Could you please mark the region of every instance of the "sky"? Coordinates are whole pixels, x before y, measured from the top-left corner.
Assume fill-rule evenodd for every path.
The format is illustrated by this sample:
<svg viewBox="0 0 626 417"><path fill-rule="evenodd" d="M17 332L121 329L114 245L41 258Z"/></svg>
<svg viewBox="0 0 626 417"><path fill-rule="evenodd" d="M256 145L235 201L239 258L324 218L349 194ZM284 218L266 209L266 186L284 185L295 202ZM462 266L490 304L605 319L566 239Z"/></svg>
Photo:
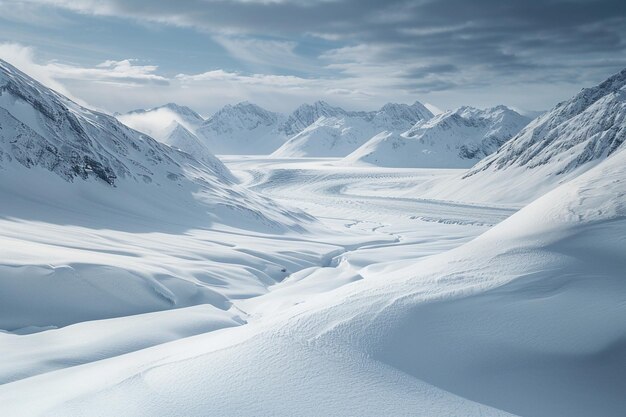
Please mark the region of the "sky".
<svg viewBox="0 0 626 417"><path fill-rule="evenodd" d="M207 116L224 105L247 100L274 111L289 112L302 103L323 100L352 110L372 110L388 102L411 103L418 100L444 110L466 105L485 107L504 104L523 111L545 110L626 67L626 0L410 0L0 0L0 58L82 104L111 113L153 107L169 102L186 105Z"/></svg>

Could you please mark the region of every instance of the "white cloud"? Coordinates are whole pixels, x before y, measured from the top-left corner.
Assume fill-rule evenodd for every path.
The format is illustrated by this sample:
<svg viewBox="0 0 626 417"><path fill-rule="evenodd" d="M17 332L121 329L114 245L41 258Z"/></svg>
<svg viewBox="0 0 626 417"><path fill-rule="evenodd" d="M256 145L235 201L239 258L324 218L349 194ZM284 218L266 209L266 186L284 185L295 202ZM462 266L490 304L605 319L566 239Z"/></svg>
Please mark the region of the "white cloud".
<svg viewBox="0 0 626 417"><path fill-rule="evenodd" d="M310 79L287 75L259 74L246 75L236 72L228 72L220 69L192 75L182 74L177 75L176 79L184 83L201 82L227 82L251 85L260 85L274 87L304 87L319 83L318 80Z"/></svg>
<svg viewBox="0 0 626 417"><path fill-rule="evenodd" d="M169 83L168 79L155 73L159 67L151 65L136 65L134 60L106 61L93 67L87 67L53 61L42 63L37 60L35 50L31 47L15 43L0 43L0 58L8 62L45 85L57 91L82 105L99 108L103 105L97 99L92 101L92 97L81 92L80 97L71 92L75 89L67 88L78 83L90 83L93 90L93 82L122 87L137 86L148 84L165 85ZM106 95L106 90L99 93Z"/></svg>
<svg viewBox="0 0 626 417"><path fill-rule="evenodd" d="M52 73L50 66L57 65L53 63L42 65L35 62L35 52L33 48L16 43L0 43L0 58L15 66L23 72L49 87L54 89L79 103L84 104L79 98L75 97L66 89L62 83L58 82Z"/></svg>
<svg viewBox="0 0 626 417"><path fill-rule="evenodd" d="M41 82L83 105L111 112L150 107L173 101L188 105L207 114L228 103L249 100L278 111L289 111L303 102L325 99L340 105L354 107L354 103L370 106L374 94L361 88L354 81L329 78L312 78L266 73L247 74L219 69L193 74L179 74L170 78L160 74L158 65L144 65L133 59L119 60L107 60L91 67L54 61L43 62L37 58L36 51L30 47L12 43L0 44L0 58L4 59Z"/></svg>
<svg viewBox="0 0 626 417"><path fill-rule="evenodd" d="M158 66L150 65L139 65L135 64L136 60L129 59L118 61L108 60L99 64L94 68L81 67L63 64L53 63L47 65L53 77L60 79L66 79L90 81L116 83L127 85L133 85L150 83L161 84L168 84L168 79L154 73L158 70Z"/></svg>

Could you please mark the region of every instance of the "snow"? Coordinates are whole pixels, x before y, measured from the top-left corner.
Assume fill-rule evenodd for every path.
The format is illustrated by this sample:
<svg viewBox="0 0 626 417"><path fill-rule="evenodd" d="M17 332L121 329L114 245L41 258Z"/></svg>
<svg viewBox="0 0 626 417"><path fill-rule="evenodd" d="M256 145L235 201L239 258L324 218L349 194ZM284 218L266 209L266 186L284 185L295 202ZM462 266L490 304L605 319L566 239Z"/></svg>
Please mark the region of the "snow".
<svg viewBox="0 0 626 417"><path fill-rule="evenodd" d="M241 325L246 322L235 314L221 310L209 304L203 304L186 308L155 313L149 313L119 318L83 322L65 327L52 332L36 328L24 329L24 332L15 334L10 333L0 334L0 353L6 362L0 373L0 384L79 364L92 362L147 348L151 346L223 328Z"/></svg>
<svg viewBox="0 0 626 417"><path fill-rule="evenodd" d="M623 145L622 87L620 75L543 115L473 170L391 167L347 163L342 157L277 157L236 155L217 159L210 153L180 151L124 126L109 116L80 107L0 61L0 356L0 402L3 414L19 416L202 416L379 415L461 416L622 416L625 408L626 316L626 150ZM369 126L400 123L407 107L389 105L384 113L319 115L312 125L357 119ZM172 147L193 147L200 136L178 121L168 123ZM291 121L294 130L321 112L343 112L322 102L302 109ZM262 114L246 104L252 114L239 120L245 131ZM484 131L503 132L507 124L494 124ZM469 118L476 110L464 108L457 111ZM469 184L467 190L454 188L459 181ZM420 126L446 118L441 114Z"/></svg>
<svg viewBox="0 0 626 417"><path fill-rule="evenodd" d="M317 260L336 250L337 246L300 237L322 227L310 216L296 208L287 209L266 198L237 185L230 171L216 157L206 156L200 161L128 128L109 116L83 108L37 83L4 62L2 69L0 153L0 196L0 214L2 251L0 255L0 328L11 331L34 327L58 327L80 322L206 304L225 310L231 306L230 298L253 296L266 292L268 287L284 278L287 272L311 266ZM336 243L367 238L353 235L336 236ZM296 246L303 256L294 257L289 252ZM259 245L271 248L265 251L258 250Z"/></svg>
<svg viewBox="0 0 626 417"><path fill-rule="evenodd" d="M195 133L205 120L198 114L186 106L180 106L174 103L170 103L162 106L146 110L141 109L122 114L115 115L117 119L126 125L153 137L160 142L194 156L197 160L210 164L217 164L216 159L206 143L199 139Z"/></svg>

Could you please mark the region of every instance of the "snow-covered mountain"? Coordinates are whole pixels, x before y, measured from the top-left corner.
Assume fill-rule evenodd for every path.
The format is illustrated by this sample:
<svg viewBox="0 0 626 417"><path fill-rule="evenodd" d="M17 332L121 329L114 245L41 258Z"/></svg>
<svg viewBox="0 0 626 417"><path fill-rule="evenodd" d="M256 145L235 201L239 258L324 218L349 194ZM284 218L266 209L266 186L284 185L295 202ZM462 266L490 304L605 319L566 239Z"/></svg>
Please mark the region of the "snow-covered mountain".
<svg viewBox="0 0 626 417"><path fill-rule="evenodd" d="M194 133L202 124L204 120L200 115L188 107L178 105L174 103L170 103L147 110L140 109L123 114L116 114L116 118L123 123L156 139L160 142L175 147L193 156L199 160L206 161L215 160L213 154L203 141L199 140Z"/></svg>
<svg viewBox="0 0 626 417"><path fill-rule="evenodd" d="M399 132L405 131L411 127L416 123L425 122L433 117L433 113L417 101L411 105L394 103L389 103L383 106L380 110L368 113L365 119L370 119L376 128Z"/></svg>
<svg viewBox="0 0 626 417"><path fill-rule="evenodd" d="M159 185L180 184L193 181L187 170L213 184L230 184L232 177L228 170L214 157L209 164L200 163L189 156L162 145L153 139L127 127L111 116L84 108L40 84L5 62L0 60L0 111L2 115L2 127L0 149L0 166L4 169L41 167L51 171L67 181L97 179L113 186L125 180L143 184L153 183Z"/></svg>
<svg viewBox="0 0 626 417"><path fill-rule="evenodd" d="M496 151L500 146L526 126L531 120L504 106L498 106L482 110L470 107L464 107L443 113L426 120L420 120L405 133L397 133L386 131L377 135L345 158L343 162L348 164L365 163L388 167L451 168L470 167L484 157Z"/></svg>
<svg viewBox="0 0 626 417"><path fill-rule="evenodd" d="M431 183L430 190L419 189L414 191L438 198L458 198L476 201L487 201L498 200L523 203L533 199L560 184L588 170L624 146L626 138L626 68L595 87L584 89L570 100L560 103L553 109L533 121L497 151L478 163L461 178L439 185Z"/></svg>
<svg viewBox="0 0 626 417"><path fill-rule="evenodd" d="M116 118L126 125L134 129L147 134L160 141L166 138L175 127L177 123L192 133L204 122L204 118L188 107L179 105L174 103L169 103L164 105L149 109L141 109L135 110L122 114L116 114Z"/></svg>
<svg viewBox="0 0 626 417"><path fill-rule="evenodd" d="M323 102L318 102L313 105L301 106L296 112L298 117L291 116L289 120L293 122L290 126L298 126L289 131L295 131L309 122L314 120L272 154L273 157L343 157L354 151L375 135L383 131L398 132L404 131L419 121L433 117L431 112L418 102L411 105L389 103L377 111L369 112L348 112L342 109L330 106Z"/></svg>
<svg viewBox="0 0 626 417"><path fill-rule="evenodd" d="M531 170L540 167L546 167L550 174L559 175L569 173L588 163L604 159L615 151L626 141L626 68L595 87L584 89L571 100L558 104L554 109L538 118L511 141L504 146L495 154L481 162L466 175L468 177L490 169L497 171L513 167L525 167Z"/></svg>
<svg viewBox="0 0 626 417"><path fill-rule="evenodd" d="M233 105L227 105L206 120L195 132L196 134L214 154L269 154L283 144L286 139L285 135L280 129L284 119L283 115L269 111L249 102L244 102Z"/></svg>

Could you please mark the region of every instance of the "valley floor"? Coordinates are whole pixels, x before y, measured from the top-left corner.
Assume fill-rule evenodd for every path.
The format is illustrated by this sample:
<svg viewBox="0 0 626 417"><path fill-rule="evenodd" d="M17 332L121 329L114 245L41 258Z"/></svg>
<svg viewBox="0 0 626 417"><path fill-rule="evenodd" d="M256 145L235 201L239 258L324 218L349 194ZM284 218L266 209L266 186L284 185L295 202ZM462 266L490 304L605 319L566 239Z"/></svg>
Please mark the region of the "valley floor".
<svg viewBox="0 0 626 417"><path fill-rule="evenodd" d="M362 279L365 267L386 262L413 261L422 257L447 251L474 238L517 211L511 207L478 205L407 197L407 191L425 181L459 174L463 170L445 169L407 169L368 167L349 167L338 165L339 158L291 158L283 159L233 156L222 158L233 173L248 187L286 205L302 209L319 219L330 229L343 233L356 230L371 240L385 242L372 244L367 240L334 257L328 265L320 265L302 270L274 286L267 295L238 303L246 312L258 314L275 311L290 304L302 302L315 293L325 292L352 281Z"/></svg>

